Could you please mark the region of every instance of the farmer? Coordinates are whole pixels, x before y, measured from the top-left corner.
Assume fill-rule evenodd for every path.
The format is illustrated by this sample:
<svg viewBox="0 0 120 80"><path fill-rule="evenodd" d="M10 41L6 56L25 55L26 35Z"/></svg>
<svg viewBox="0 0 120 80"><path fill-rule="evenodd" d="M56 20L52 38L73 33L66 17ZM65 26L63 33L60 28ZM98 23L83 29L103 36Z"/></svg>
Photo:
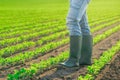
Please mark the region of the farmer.
<svg viewBox="0 0 120 80"><path fill-rule="evenodd" d="M86 11L88 3L89 3L89 0L70 0L70 8L67 16L66 23L68 27L70 38L70 52L68 60L67 60L63 63L61 63L62 66L69 67L76 67L80 65L90 65L91 63L92 47L93 41L92 36L90 30L90 28L88 24Z"/></svg>

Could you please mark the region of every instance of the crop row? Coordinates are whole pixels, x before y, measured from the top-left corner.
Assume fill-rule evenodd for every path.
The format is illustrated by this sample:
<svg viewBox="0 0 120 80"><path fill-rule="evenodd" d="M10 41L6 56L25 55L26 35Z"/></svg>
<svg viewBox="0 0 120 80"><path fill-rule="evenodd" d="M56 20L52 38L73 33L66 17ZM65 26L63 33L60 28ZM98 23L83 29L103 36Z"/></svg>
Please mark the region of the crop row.
<svg viewBox="0 0 120 80"><path fill-rule="evenodd" d="M24 31L28 31L30 32L30 30L35 28L35 29L39 28L37 29L42 28L46 28L42 26L44 26L49 27L47 26L51 27L49 26L55 26L57 23L57 25L62 23L65 24L63 21L64 20L61 21L57 22L59 21L54 22L42 23L43 24L37 23L38 24L34 23L36 24L25 25L27 26L21 25L24 27L18 27L14 28L11 27L7 28L2 28L4 29L0 31L0 33L4 33L2 34L0 34L0 38L1 36L0 40L2 38L4 38L8 36L14 36L16 35L14 34L21 35L22 35L22 32L24 35ZM95 25L96 24L95 22L89 24L93 24L91 26ZM105 18L104 21L109 20L112 18L109 19L108 17L106 20ZM103 21L103 20L101 21L102 23ZM11 31L11 28L13 29ZM114 19L113 17L112 19ZM115 17L116 19L116 16ZM19 32L19 30L20 30L20 31ZM27 32L27 33L28 33L29 32ZM8 34L9 32L9 35ZM9 29L9 28L10 28L10 29Z"/></svg>
<svg viewBox="0 0 120 80"><path fill-rule="evenodd" d="M103 22L112 21L120 18L118 17L120 16L113 16L115 17L106 18L106 17L98 21L96 21L90 24L90 26L92 26L96 24L103 23Z"/></svg>
<svg viewBox="0 0 120 80"><path fill-rule="evenodd" d="M50 42L54 40L57 40L59 38L65 38L66 36L67 34L68 36L68 32L64 31L61 31L61 32L53 34L52 35L40 38L41 39L35 42L30 42L32 41L28 42L24 42L21 44L20 44L13 46L8 47L1 50L0 51L0 56L5 57L7 57L16 53L19 52L29 49L31 47L37 47Z"/></svg>
<svg viewBox="0 0 120 80"><path fill-rule="evenodd" d="M63 61L68 58L69 54L69 52L67 51L65 52L64 52L60 54L56 57L47 59L48 60L44 60L39 63L35 63L31 64L30 68L25 69L25 68L20 69L19 71L15 71L15 73L13 74L9 74L8 79L9 80L10 79L15 80L16 79L21 80L22 79L26 80L26 78L30 78L31 77L40 71L42 71L47 68L49 67L47 66L52 67L54 65L55 65ZM120 30L120 26L118 26L114 28L109 30L102 34L101 35L100 37L99 35L94 38L94 44L98 43L99 41L104 39L117 31L119 31ZM101 36L105 36L101 38L100 39Z"/></svg>
<svg viewBox="0 0 120 80"><path fill-rule="evenodd" d="M61 27L57 27L56 30L54 26L53 31L52 28L47 30L45 30L42 32L37 32L26 35L23 35L16 38L7 39L0 41L0 46L3 48L8 46L11 45L23 42L24 41L30 40L37 37L42 36L44 33L44 35L47 34L45 35L49 34L49 31L50 33L52 29L52 31L53 33L61 30L62 28L62 30L66 28L67 27L63 27L59 26ZM102 25L100 26L98 26L92 29L92 33L93 32L97 30L101 29L108 25L112 24L117 21L119 20L116 20L105 24L104 26L104 23L102 27Z"/></svg>
<svg viewBox="0 0 120 80"><path fill-rule="evenodd" d="M27 24L18 26L14 28L13 29L11 25L11 28L9 25L9 28L4 27L1 31L0 29L0 31L1 34L5 33L9 33L14 32L20 30L26 30L24 29L28 30L33 28L47 26L45 27L50 26L60 23L64 23L63 22L61 19L60 21L56 21L45 23L38 23L40 22L36 23L37 22L33 23L32 23L28 25Z"/></svg>
<svg viewBox="0 0 120 80"><path fill-rule="evenodd" d="M51 39L51 41L55 39L57 38L55 37L59 37L61 34L64 34L60 32L60 33L57 33L48 37L41 38L41 39L36 42L24 42L21 44L17 44L19 45L12 46L5 48L0 51L0 56L2 56L6 57L11 55L17 52L19 52L23 50L25 50L33 46L40 45L45 42L49 42ZM102 26L102 25L98 27L92 29L92 32L97 31L97 30L109 25L109 23L107 24ZM117 21L112 21L110 24L112 23L112 24ZM59 36L57 35L59 34ZM65 32L65 34L66 34L66 33ZM39 43L38 44L38 42L39 42ZM37 44L36 45L36 43L37 43ZM28 47L28 45L29 45L29 46Z"/></svg>
<svg viewBox="0 0 120 80"><path fill-rule="evenodd" d="M3 40L3 39L14 38L14 37L17 37L21 35L27 35L32 33L40 32L40 31L46 30L51 28L55 28L55 25L56 27L61 26L63 25L62 22L59 22L60 25L58 25L58 23L57 24L56 23L53 23L53 24L45 24L45 25L41 25L41 26L37 25L32 26L31 27L29 26L29 27L26 27L26 29L25 28L21 28L21 29L20 28L17 28L17 30L16 31L10 32L9 33L0 34L0 40ZM41 26L43 26L41 27ZM54 25L53 24L54 24ZM28 28L28 29L27 29ZM22 29L22 30L21 30Z"/></svg>
<svg viewBox="0 0 120 80"><path fill-rule="evenodd" d="M120 29L120 27L115 27L115 28L109 30L108 31L104 32L105 35L97 35L97 37L95 37L95 43L97 43L99 40L104 39L106 37L106 35L109 36L111 34ZM13 46L13 48L11 48L11 50L9 50L9 48L6 48L1 51L1 55L3 55L3 54L6 55L8 53L8 56L16 52L15 51L18 51L21 50L21 47L19 48L19 46L17 47L17 46ZM50 37L43 38L39 40L36 42L37 44L42 44L43 43L51 40L52 41L53 39L56 39L56 35L53 35L52 37L50 36ZM6 62L3 61L4 59L1 59L1 64L13 63L12 62L15 62L11 60L10 58L6 58L6 60L5 60ZM28 52L25 52L24 54L20 53L18 56L21 56L21 55L23 56L25 54L26 56ZM63 35L67 34L67 32L64 32L64 34ZM27 57L25 57L25 61L27 59ZM19 57L18 60L17 59L14 60L19 61ZM47 44L46 45L49 45L50 43ZM15 48L16 47L16 50L14 50ZM59 34L59 33L56 33L56 34ZM34 51L31 51L31 52L34 52ZM17 56L14 57L17 58ZM24 58L21 58L21 59L24 59ZM24 49L24 47L22 49ZM60 44L63 45L63 44ZM10 59L10 62L9 59ZM60 35L58 37L59 37ZM6 52L8 52L6 53ZM64 37L64 36L63 36ZM52 38L52 39L51 38ZM56 44L56 43L55 44ZM24 45L23 45L24 46ZM33 46L33 45L32 45ZM59 45L60 46L60 45ZM29 47L29 46L28 47ZM44 47L44 46L43 47ZM13 49L14 48L14 49ZM36 51L36 50L35 50ZM48 51L49 51L49 50ZM6 54L5 53L6 53ZM35 56L35 55L34 55ZM7 60L8 59L8 60Z"/></svg>
<svg viewBox="0 0 120 80"><path fill-rule="evenodd" d="M12 25L11 27L3 27L0 32L1 33L3 33L8 32L6 33L16 31L20 29L22 30L27 29L33 28L32 27L32 25L34 29L35 26L34 25L38 24L39 26L39 27L44 24L47 24L45 25L50 24L50 22L45 23L47 22L43 23L41 23L34 20L33 19L32 23L26 24L22 24L21 22L21 25L17 26ZM101 22L108 21L114 19L115 19L119 16L113 16L115 17L110 18L112 17L109 18L107 17L108 18L104 17L104 20L102 19L103 20L99 19L101 20L96 23L96 19L94 23L94 21L92 21L91 26L95 24L97 24ZM52 22L53 24L53 26L56 22L56 24L59 23L59 22L57 22L56 20ZM60 22L62 21L63 21L65 20L60 20L59 18ZM19 27L19 26L23 26L24 27ZM33 21L34 21L34 22L33 23ZM28 27L29 27L30 28L28 28ZM11 29L12 29L12 30L11 31ZM51 24L51 25L52 25L52 24Z"/></svg>
<svg viewBox="0 0 120 80"><path fill-rule="evenodd" d="M16 38L7 39L0 41L0 47L2 48L12 45L16 45L14 44L20 43L26 41L28 41L35 38L39 38L41 36L42 37L53 33L58 32L65 30L65 27L61 28L63 26L59 26L59 27L49 29L41 31L41 32L32 33L27 35L22 35Z"/></svg>
<svg viewBox="0 0 120 80"><path fill-rule="evenodd" d="M14 15L11 17L12 14L7 15L7 17L6 16L2 16L3 17L3 19L1 19L1 22L3 24L3 23L6 23L7 24L9 23L10 24L11 23L12 24L14 22L14 23L23 23L24 24L26 21L29 21L30 23L33 22L33 19L34 21L38 21L39 20L39 21L44 21L42 19L45 19L45 16L46 16L47 20L49 19L51 20L51 19L54 19L54 16L55 16L55 18L59 18L59 19L61 18L61 15L58 14L53 16L51 15L51 16L46 16L46 15L49 15L44 13L44 14L40 15L41 12L38 13L38 12L34 12L34 14L32 15L31 14L28 14L25 16L25 13L23 13L21 12L21 14L24 14L24 15L20 16L19 13L13 13ZM4 15L5 13L7 14L8 12L6 11L6 12L4 12ZM18 17L17 15L19 15ZM13 19L15 19L14 21ZM17 12L17 11L16 11ZM1 12L2 13L2 12ZM9 12L10 13L10 12ZM49 14L50 15L50 14ZM106 16L106 15L105 15ZM107 15L108 16L108 15ZM13 17L14 16L14 17ZM31 17L32 16L32 17ZM9 17L10 17L10 18ZM43 18L44 17L44 18Z"/></svg>
<svg viewBox="0 0 120 80"><path fill-rule="evenodd" d="M100 73L99 72L109 61L110 63L110 61L115 54L119 51L120 51L120 41L119 41L115 44L117 45L112 46L112 48L104 52L103 52L102 56L98 59L96 59L94 60L94 64L90 66L87 67L87 73L84 77L82 76L79 77L78 80L94 80L95 76Z"/></svg>
<svg viewBox="0 0 120 80"><path fill-rule="evenodd" d="M1 27L0 28L0 29L7 28L12 28L10 27L11 25L13 29L14 28L21 25L27 25L25 24L30 25L28 24L39 22L40 23L45 22L49 22L60 19L64 17L64 15L57 14L53 16L45 16L49 14L46 14L42 12L43 13L39 12L34 12L34 14L32 15L30 15L31 13L31 11L29 15L29 11L28 13L25 17L25 12L27 11L23 12L20 11L21 13L16 13L12 11L14 15L10 14L6 16L8 17L4 16L4 17L0 22ZM4 11L4 15L6 12L6 14L12 12L10 11L6 11L5 13ZM10 16L12 15L12 17L11 18L7 18ZM21 15L22 14L22 17Z"/></svg>
<svg viewBox="0 0 120 80"><path fill-rule="evenodd" d="M116 23L116 22L120 21L120 19L116 19L118 20L114 20L105 24L101 25L98 26L91 30L91 32L97 31L107 26L109 26Z"/></svg>
<svg viewBox="0 0 120 80"><path fill-rule="evenodd" d="M41 38L40 40L38 40L37 42L31 42L31 41L30 42L23 42L23 43L14 46L7 47L3 49L0 51L0 56L2 56L2 57L8 57L8 56L12 55L15 53L25 50L29 49L30 47L33 47L38 45L42 45L43 43L45 43L45 42L50 42L50 41L53 41L54 39L59 38L59 36L64 35L63 37L68 33L64 31L65 32L56 33L48 37ZM101 29L101 28L98 28L101 27L100 25L97 29L96 28L95 29L93 28L94 31L93 32L98 29ZM103 26L102 26L103 27ZM63 34L64 33L64 34Z"/></svg>

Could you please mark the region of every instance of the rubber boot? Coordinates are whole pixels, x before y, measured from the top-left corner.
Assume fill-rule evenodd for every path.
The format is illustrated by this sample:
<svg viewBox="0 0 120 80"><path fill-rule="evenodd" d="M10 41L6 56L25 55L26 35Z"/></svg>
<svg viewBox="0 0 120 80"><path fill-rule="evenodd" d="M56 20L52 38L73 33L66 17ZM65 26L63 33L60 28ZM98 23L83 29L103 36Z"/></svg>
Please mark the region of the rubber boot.
<svg viewBox="0 0 120 80"><path fill-rule="evenodd" d="M82 38L82 36L70 36L70 52L69 59L64 62L65 63L62 63L60 64L66 67L69 67L70 68L79 66L79 61L81 54Z"/></svg>
<svg viewBox="0 0 120 80"><path fill-rule="evenodd" d="M92 64L91 61L92 52L93 40L92 35L83 35L82 38L82 44L81 53L81 57L79 61L79 65L91 65Z"/></svg>

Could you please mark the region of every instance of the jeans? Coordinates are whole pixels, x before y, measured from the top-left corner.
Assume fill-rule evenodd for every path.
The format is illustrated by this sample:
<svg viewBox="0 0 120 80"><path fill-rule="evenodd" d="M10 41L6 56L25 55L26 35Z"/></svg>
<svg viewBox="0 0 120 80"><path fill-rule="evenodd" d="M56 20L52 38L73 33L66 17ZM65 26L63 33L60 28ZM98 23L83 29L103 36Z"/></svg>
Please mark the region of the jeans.
<svg viewBox="0 0 120 80"><path fill-rule="evenodd" d="M70 35L70 36L74 36L78 35L76 36L86 35L90 35L91 33L90 32L90 28L88 24L86 10L87 6L89 2L89 0L70 0L70 7L66 20L66 24L68 28Z"/></svg>

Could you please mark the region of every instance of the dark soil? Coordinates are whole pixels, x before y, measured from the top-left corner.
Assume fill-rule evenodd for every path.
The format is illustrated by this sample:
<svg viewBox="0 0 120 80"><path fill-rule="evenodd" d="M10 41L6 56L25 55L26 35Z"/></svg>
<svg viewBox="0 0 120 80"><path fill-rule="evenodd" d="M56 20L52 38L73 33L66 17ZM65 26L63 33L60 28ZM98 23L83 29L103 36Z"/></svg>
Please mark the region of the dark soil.
<svg viewBox="0 0 120 80"><path fill-rule="evenodd" d="M61 66L57 66L56 68L53 68L49 70L44 72L45 73L39 74L39 77L37 74L37 79L40 80L76 80L77 77L81 75L85 75L87 71L86 68L88 66L82 66L75 68L65 68ZM99 58L102 54L102 53L110 48L114 45L115 45L118 40L120 40L120 35L117 34L120 34L120 30L119 32L113 34L109 37L103 40L97 44L93 47L93 50L92 61L95 57L95 59L99 59Z"/></svg>
<svg viewBox="0 0 120 80"><path fill-rule="evenodd" d="M95 27L109 22L112 21L119 19L119 16L117 17L107 21L101 22L90 27ZM101 20L92 21L94 22L99 21L104 19L99 19ZM92 23L92 22L91 21L91 23Z"/></svg>
<svg viewBox="0 0 120 80"><path fill-rule="evenodd" d="M110 62L107 64L106 65L101 71L98 76L97 76L95 80L120 80L120 52L119 52L112 58L111 62Z"/></svg>
<svg viewBox="0 0 120 80"><path fill-rule="evenodd" d="M85 75L86 73L86 67L88 66L82 66L78 68L74 69L67 69L60 66L58 66L53 68L52 68L48 70L41 74L38 74L38 76L35 76L40 80L47 80L45 79L52 80L76 80L76 78L80 75ZM5 80L8 73L13 73L14 70L18 70L23 67L27 68L28 67L29 67L31 63L36 63L42 61L40 60L44 60L50 57L54 57L58 55L60 53L69 49L69 44L65 44L67 45L64 45L54 50L49 52L44 55L36 57L30 60L20 64L11 66L12 65L2 66L0 68L0 80ZM107 38L103 40L97 44L93 47L93 55L92 59L97 58L99 58L103 52L110 48L119 40L120 40L120 31L118 32L117 32L113 34ZM104 30L99 30L103 32ZM113 26L112 24L111 26ZM115 24L114 26L116 26ZM108 29L104 29L106 30Z"/></svg>
<svg viewBox="0 0 120 80"><path fill-rule="evenodd" d="M93 37L94 37L99 34L101 34L107 30L113 28L118 25L120 24L120 22L118 21L113 24L109 26L107 26L100 30L94 32Z"/></svg>

